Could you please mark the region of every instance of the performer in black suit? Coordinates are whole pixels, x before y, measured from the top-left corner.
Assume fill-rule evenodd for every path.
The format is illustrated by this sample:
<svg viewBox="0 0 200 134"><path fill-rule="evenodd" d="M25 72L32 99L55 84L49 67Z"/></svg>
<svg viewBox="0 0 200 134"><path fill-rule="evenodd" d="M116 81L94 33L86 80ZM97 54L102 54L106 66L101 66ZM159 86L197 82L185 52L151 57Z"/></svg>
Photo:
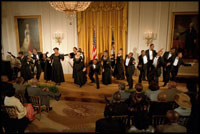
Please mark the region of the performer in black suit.
<svg viewBox="0 0 200 134"><path fill-rule="evenodd" d="M164 57L162 57L165 64L165 67L163 67L163 77L164 85L162 86L166 86L170 79L171 64L172 60L173 59L175 55L175 50L176 52L175 48L171 48L170 51L166 51L163 56Z"/></svg>
<svg viewBox="0 0 200 134"><path fill-rule="evenodd" d="M161 51L159 51L155 57L153 59L152 67L149 74L149 83L152 81L154 81L158 83L159 82L159 78L161 74L161 67L163 67L165 65L162 57L161 56L163 52Z"/></svg>
<svg viewBox="0 0 200 134"><path fill-rule="evenodd" d="M41 72L41 70L42 72L40 63L42 58L42 53L41 52L37 52L37 50L35 47L33 50L33 53L31 53L31 58L33 59L33 63L34 65L33 69L36 68L37 72L36 75L36 79L39 80L40 78ZM33 70L34 73L36 73L34 71L36 70Z"/></svg>
<svg viewBox="0 0 200 134"><path fill-rule="evenodd" d="M148 59L147 68L147 77L149 80L148 76L149 78L150 69L151 71L153 66L152 63L153 65L153 60L157 53L156 52L154 49L154 44L150 44L150 48L147 50L146 51L147 61Z"/></svg>
<svg viewBox="0 0 200 134"><path fill-rule="evenodd" d="M138 57L139 61L137 68L140 70L140 73L138 82L141 83L143 79L144 80L145 80L145 76L147 68L147 61L148 63L147 59L147 55L146 57L145 52L143 49L141 52L141 55Z"/></svg>
<svg viewBox="0 0 200 134"><path fill-rule="evenodd" d="M131 56L133 56L133 54L131 51L127 56L126 54L125 62L124 62L126 74L127 82L128 80L129 89L132 89L133 87L133 82L132 75L134 74L135 66L135 59Z"/></svg>
<svg viewBox="0 0 200 134"><path fill-rule="evenodd" d="M88 67L90 67L89 77L92 83L96 82L97 89L99 89L99 81L98 74L100 73L100 69L101 65L98 61L97 59L93 59L95 60L91 60L87 66L86 65L86 69ZM94 80L93 75L95 75L95 79Z"/></svg>
<svg viewBox="0 0 200 134"><path fill-rule="evenodd" d="M171 68L171 72L172 76L171 80L175 81L176 79L177 73L178 75L178 70L181 65L187 66L191 66L191 64L185 64L182 59L182 52L178 52L177 55L178 56L175 56L172 60L171 64L172 64Z"/></svg>

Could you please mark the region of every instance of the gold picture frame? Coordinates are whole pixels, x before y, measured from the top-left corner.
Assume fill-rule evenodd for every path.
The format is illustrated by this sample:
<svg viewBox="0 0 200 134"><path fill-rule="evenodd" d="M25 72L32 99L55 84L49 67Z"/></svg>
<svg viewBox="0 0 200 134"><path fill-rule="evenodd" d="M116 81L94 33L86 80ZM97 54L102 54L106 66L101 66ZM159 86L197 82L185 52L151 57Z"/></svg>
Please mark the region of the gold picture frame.
<svg viewBox="0 0 200 134"><path fill-rule="evenodd" d="M25 55L28 55L28 51L32 51L33 48L36 48L38 51L43 52L42 37L41 19L41 16L39 15L35 15L31 16L14 16L15 26L16 33L17 49L18 53L19 51L23 51Z"/></svg>
<svg viewBox="0 0 200 134"><path fill-rule="evenodd" d="M198 12L174 12L172 13L171 34L170 47L175 47L178 51L182 51L184 60L185 59L198 59L198 51L197 51L199 46L198 45L198 26L199 28L198 21ZM186 36L187 32L186 32L189 28L189 26L191 22L193 22L194 28L196 32L196 41L195 45L189 45L187 41ZM190 48L187 46L195 46L195 48L192 48L196 52L189 52Z"/></svg>

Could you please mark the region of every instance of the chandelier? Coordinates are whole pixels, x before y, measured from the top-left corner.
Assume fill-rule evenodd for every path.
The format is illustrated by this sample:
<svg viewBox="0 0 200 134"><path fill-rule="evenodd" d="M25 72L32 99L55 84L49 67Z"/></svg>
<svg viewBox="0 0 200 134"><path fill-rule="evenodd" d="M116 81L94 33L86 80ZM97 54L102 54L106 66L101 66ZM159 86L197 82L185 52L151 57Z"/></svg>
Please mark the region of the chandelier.
<svg viewBox="0 0 200 134"><path fill-rule="evenodd" d="M84 2L74 1L68 2L62 1L58 2L60 1L56 2L58 1L54 2L49 2L52 7L59 11L64 12L69 15L71 16L73 15L78 11L83 11L87 9L91 3L92 2Z"/></svg>

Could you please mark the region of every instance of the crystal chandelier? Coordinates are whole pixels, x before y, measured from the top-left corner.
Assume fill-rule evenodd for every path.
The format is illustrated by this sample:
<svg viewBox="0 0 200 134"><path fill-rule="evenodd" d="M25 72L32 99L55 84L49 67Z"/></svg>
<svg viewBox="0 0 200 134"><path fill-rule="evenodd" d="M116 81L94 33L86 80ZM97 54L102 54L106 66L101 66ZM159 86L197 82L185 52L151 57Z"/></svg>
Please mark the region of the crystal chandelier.
<svg viewBox="0 0 200 134"><path fill-rule="evenodd" d="M69 15L71 16L75 14L77 11L83 11L87 9L91 3L92 2L85 2L73 1L69 2L61 1L57 1L55 2L49 2L52 7L59 11L64 12Z"/></svg>

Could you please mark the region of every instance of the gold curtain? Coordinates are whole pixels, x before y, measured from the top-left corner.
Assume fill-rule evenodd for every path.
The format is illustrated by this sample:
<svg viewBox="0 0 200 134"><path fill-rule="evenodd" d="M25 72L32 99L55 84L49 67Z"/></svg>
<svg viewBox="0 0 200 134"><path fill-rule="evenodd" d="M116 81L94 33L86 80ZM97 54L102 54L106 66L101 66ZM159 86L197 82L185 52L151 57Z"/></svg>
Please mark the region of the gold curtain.
<svg viewBox="0 0 200 134"><path fill-rule="evenodd" d="M111 51L112 37L112 33L113 31L115 46L115 53L117 53L120 48L123 48L123 57L125 58L126 53L127 39L127 17L128 3L126 2L92 2L90 6L86 10L82 12L78 12L77 16L78 30L78 44L80 48L84 51L86 61L84 62L88 63L88 61L92 59L93 38L93 34L95 31L96 42L97 58L99 59L102 55L104 50L109 50L109 56Z"/></svg>

